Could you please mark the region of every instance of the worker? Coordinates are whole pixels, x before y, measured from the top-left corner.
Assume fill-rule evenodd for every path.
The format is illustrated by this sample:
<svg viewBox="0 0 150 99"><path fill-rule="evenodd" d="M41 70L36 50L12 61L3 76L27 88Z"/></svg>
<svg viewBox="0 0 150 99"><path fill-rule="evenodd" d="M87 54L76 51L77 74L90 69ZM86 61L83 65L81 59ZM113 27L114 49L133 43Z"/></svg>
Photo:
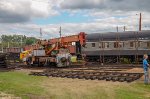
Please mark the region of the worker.
<svg viewBox="0 0 150 99"><path fill-rule="evenodd" d="M147 84L149 83L149 74L148 69L149 71L149 65L147 61L148 57L148 55L146 54L144 54L143 59L144 57L143 62L144 74L144 83Z"/></svg>

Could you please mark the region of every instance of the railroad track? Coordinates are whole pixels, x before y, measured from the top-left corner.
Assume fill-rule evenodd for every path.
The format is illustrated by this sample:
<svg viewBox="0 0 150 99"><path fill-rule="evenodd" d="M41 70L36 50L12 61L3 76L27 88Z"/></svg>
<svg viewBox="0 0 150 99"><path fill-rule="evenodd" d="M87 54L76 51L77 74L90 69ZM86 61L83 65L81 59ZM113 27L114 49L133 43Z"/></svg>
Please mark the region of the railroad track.
<svg viewBox="0 0 150 99"><path fill-rule="evenodd" d="M28 75L42 76L53 77L70 78L75 79L75 78L88 80L101 80L112 81L116 82L114 81L125 82L132 82L138 79L143 76L143 73L133 73L117 72L108 72L88 71L80 70L82 71L74 70L75 69L71 70L57 69L48 69L50 70L46 70L42 72L32 72Z"/></svg>

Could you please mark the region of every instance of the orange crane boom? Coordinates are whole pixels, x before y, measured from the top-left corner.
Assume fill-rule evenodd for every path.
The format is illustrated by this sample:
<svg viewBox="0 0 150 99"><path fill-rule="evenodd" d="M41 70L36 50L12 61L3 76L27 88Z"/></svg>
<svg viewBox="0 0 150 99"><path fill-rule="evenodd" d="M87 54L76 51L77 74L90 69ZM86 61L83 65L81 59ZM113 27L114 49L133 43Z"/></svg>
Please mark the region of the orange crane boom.
<svg viewBox="0 0 150 99"><path fill-rule="evenodd" d="M83 46L84 46L86 41L85 38L85 32L81 32L77 35L73 35L59 38L49 39L49 43L54 43L52 44L59 42L63 44L75 42L79 41L82 47Z"/></svg>

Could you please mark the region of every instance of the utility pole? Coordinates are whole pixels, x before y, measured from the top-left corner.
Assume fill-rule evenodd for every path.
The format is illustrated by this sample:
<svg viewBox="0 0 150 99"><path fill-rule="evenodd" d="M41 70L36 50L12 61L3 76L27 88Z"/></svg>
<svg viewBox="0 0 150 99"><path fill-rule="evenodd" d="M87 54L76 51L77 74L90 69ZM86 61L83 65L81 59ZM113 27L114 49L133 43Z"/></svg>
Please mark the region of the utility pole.
<svg viewBox="0 0 150 99"><path fill-rule="evenodd" d="M1 44L0 43L1 47L0 53L1 51L3 54L3 41L1 40L3 40L1 36L0 38L0 42Z"/></svg>
<svg viewBox="0 0 150 99"><path fill-rule="evenodd" d="M139 24L139 31L143 30L141 29L142 27L142 14L140 12Z"/></svg>
<svg viewBox="0 0 150 99"><path fill-rule="evenodd" d="M58 39L59 41L57 42L60 42L60 46L62 46L62 42L61 33L61 25L60 28L59 32L60 36L60 39Z"/></svg>
<svg viewBox="0 0 150 99"><path fill-rule="evenodd" d="M120 50L119 52L120 48L119 36L118 29L118 25L117 27L116 40L116 49L118 50L119 54L117 56L117 65L119 62L120 54Z"/></svg>
<svg viewBox="0 0 150 99"><path fill-rule="evenodd" d="M23 44L22 36L21 34L21 48Z"/></svg>
<svg viewBox="0 0 150 99"><path fill-rule="evenodd" d="M124 31L126 31L126 27L125 26L123 27Z"/></svg>
<svg viewBox="0 0 150 99"><path fill-rule="evenodd" d="M10 48L10 43L8 41L7 45L8 43L7 47Z"/></svg>
<svg viewBox="0 0 150 99"><path fill-rule="evenodd" d="M118 31L119 29L117 25L116 29L118 33Z"/></svg>
<svg viewBox="0 0 150 99"><path fill-rule="evenodd" d="M40 28L40 38L42 41L42 28Z"/></svg>
<svg viewBox="0 0 150 99"><path fill-rule="evenodd" d="M60 36L61 39L61 25L60 28L60 32L59 30Z"/></svg>

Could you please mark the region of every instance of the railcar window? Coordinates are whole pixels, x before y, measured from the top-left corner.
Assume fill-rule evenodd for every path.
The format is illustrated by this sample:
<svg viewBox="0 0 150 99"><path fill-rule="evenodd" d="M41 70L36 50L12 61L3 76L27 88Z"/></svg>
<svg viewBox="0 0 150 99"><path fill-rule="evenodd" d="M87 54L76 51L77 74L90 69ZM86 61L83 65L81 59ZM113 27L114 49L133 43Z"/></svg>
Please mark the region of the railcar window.
<svg viewBox="0 0 150 99"><path fill-rule="evenodd" d="M106 47L104 48L109 48L109 42L106 42L104 46Z"/></svg>
<svg viewBox="0 0 150 99"><path fill-rule="evenodd" d="M124 47L124 42L119 42L119 48L120 48Z"/></svg>
<svg viewBox="0 0 150 99"><path fill-rule="evenodd" d="M114 48L118 48L119 44L119 42L114 42Z"/></svg>
<svg viewBox="0 0 150 99"><path fill-rule="evenodd" d="M140 47L141 43L142 42L138 42L138 47Z"/></svg>
<svg viewBox="0 0 150 99"><path fill-rule="evenodd" d="M99 43L99 48L103 48L100 46L103 44Z"/></svg>
<svg viewBox="0 0 150 99"><path fill-rule="evenodd" d="M95 47L95 43L92 43L92 47Z"/></svg>
<svg viewBox="0 0 150 99"><path fill-rule="evenodd" d="M125 46L125 42L123 42L123 48Z"/></svg>
<svg viewBox="0 0 150 99"><path fill-rule="evenodd" d="M109 41L107 44L107 48L109 48Z"/></svg>
<svg viewBox="0 0 150 99"><path fill-rule="evenodd" d="M134 47L134 43L132 42L130 42L130 47Z"/></svg>
<svg viewBox="0 0 150 99"><path fill-rule="evenodd" d="M147 47L150 48L150 42L147 42Z"/></svg>
<svg viewBox="0 0 150 99"><path fill-rule="evenodd" d="M108 47L110 46L106 44L108 43L101 42L100 44L99 42L99 48L105 48L105 45L107 49Z"/></svg>

